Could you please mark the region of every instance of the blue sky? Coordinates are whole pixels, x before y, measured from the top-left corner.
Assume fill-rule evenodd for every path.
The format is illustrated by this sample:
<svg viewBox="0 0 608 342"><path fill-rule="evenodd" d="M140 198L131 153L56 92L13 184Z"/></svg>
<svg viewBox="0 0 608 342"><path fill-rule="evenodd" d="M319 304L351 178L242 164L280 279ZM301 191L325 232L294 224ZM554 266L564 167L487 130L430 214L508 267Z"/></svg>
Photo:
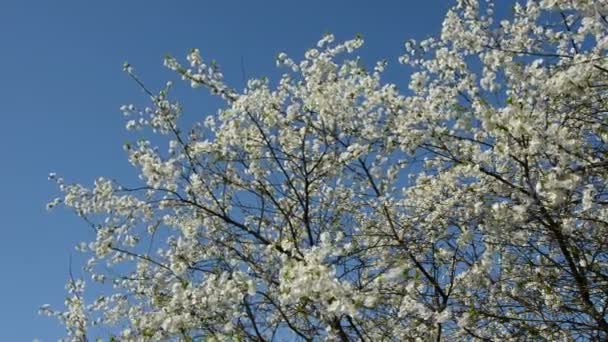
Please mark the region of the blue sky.
<svg viewBox="0 0 608 342"><path fill-rule="evenodd" d="M238 89L243 88L241 62L248 77L275 75L274 56L283 51L297 58L326 32L333 32L339 40L350 39L360 32L367 42L360 54L367 64L386 57L389 61L389 79L405 86L408 70L396 63L405 39L422 38L439 33L441 20L449 2L445 0L253 1L156 1L130 0L86 1L0 0L0 167L0 230L0 260L2 272L0 284L0 341L30 341L36 337L52 342L62 335L63 329L55 320L36 315L38 307L46 302L61 307L65 294L64 285L68 275L69 255L75 254L74 273L79 274L78 254L73 247L77 242L91 238L90 230L77 218L65 210L46 211L45 204L57 194L55 186L47 180L48 172L56 172L68 180L89 184L99 175L125 180L134 178L136 172L128 164L122 149L123 141L134 138L124 131L124 119L118 109L123 103L145 103L145 98L138 88L121 70L123 61L129 61L151 88L158 89L168 80L176 80L176 76L162 66L162 57L168 53L182 58L190 48L198 47L205 58L217 60L224 70L228 82ZM197 109L186 107L187 120L197 120L214 110L203 95L182 87L183 97Z"/></svg>

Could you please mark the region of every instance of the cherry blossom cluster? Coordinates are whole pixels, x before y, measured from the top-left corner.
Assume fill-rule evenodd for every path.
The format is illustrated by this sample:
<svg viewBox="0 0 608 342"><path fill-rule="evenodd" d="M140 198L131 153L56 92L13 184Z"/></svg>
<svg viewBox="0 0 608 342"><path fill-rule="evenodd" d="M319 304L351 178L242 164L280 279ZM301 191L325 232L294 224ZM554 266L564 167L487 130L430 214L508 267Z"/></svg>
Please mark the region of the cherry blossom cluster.
<svg viewBox="0 0 608 342"><path fill-rule="evenodd" d="M513 1L512 13L503 16L491 0L458 0L446 15L440 35L423 41L407 41L400 62L413 70L407 90L382 80L387 62L367 66L354 54L364 43L360 37L340 43L327 34L298 61L282 52L275 62L285 72L279 80L251 79L242 93L226 84L219 66L192 49L183 65L178 58L167 57L164 64L196 88L205 88L225 101L221 111L184 130L180 121L186 110L172 98L172 83L156 93L147 88L129 65L124 69L150 97L149 107L123 106L128 128L151 137L124 146L130 162L138 171L140 183L130 186L102 177L89 188L51 175L63 195L49 203L49 208L62 204L76 211L96 235L77 247L90 258L85 266L94 296L85 291L83 280L69 279L65 310L43 306L41 312L58 317L67 327L66 341L82 341L110 331L116 341L332 340L343 341L457 341L608 340L608 3L600 0L545 0Z"/></svg>

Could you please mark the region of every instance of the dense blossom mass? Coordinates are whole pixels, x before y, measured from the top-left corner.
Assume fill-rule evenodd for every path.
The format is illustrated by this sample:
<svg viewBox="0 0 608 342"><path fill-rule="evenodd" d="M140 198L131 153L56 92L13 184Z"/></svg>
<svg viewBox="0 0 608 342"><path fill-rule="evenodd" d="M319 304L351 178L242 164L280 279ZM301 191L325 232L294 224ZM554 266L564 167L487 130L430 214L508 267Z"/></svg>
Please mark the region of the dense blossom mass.
<svg viewBox="0 0 608 342"><path fill-rule="evenodd" d="M241 93L224 83L220 69L193 49L183 61L168 57L164 63L194 87L206 88L226 102L219 112L186 129L179 124L182 107L170 97L171 83L157 94L146 88L129 65L124 69L152 99L149 107L124 106L128 129L149 133L150 139L124 145L130 161L139 171L141 184L130 186L99 177L91 188L72 183L51 174L64 195L49 204L70 207L96 232L95 239L78 247L91 257L84 267L91 278L69 280L66 308L58 311L45 305L40 311L58 317L67 327L67 341L82 341L105 333L120 341L328 340L349 341L572 341L604 341L608 339L608 59L608 3L600 0L534 0L513 3L502 17L490 1L458 0L446 16L439 36L419 42L409 40L399 61L413 70L408 91L382 81L385 61L370 68L352 54L364 43L360 38L338 43L328 34L299 61L281 52L276 63L286 71L279 80L252 79ZM85 290L85 283L96 282L94 296Z"/></svg>

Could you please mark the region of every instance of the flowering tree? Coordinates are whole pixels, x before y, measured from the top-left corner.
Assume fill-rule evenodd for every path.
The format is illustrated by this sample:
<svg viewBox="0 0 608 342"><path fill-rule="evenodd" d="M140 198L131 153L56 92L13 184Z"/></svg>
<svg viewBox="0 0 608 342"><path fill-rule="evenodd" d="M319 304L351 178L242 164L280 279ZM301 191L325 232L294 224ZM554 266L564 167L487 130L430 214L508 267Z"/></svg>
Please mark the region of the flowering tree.
<svg viewBox="0 0 608 342"><path fill-rule="evenodd" d="M548 0L514 3L512 16L497 19L491 1L459 0L446 15L440 37L419 42L409 41L400 61L415 69L407 94L380 79L386 63L380 62L370 71L350 54L364 43L360 38L337 44L328 34L298 62L281 53L276 62L287 69L276 85L264 79L250 80L242 93L225 84L218 66L203 60L196 49L187 54L187 66L170 57L164 63L196 87L204 87L226 100L221 112L186 130L179 126L181 107L169 97L170 84L157 94L147 89L128 65L125 71L149 94L152 105L141 110L132 105L121 108L133 118L126 124L128 129L147 130L168 138L168 148L157 147L146 139L125 147L130 162L139 169L141 184L132 187L100 177L91 189L53 176L64 195L49 205L65 204L80 216L96 231L96 239L79 247L91 257L85 267L94 282L112 285L111 291L87 302L83 280L70 279L66 311L41 310L57 317L67 326L68 340L86 340L89 326L106 325L123 341L174 340L319 340L405 341L608 340L608 91L608 3L598 0Z"/></svg>

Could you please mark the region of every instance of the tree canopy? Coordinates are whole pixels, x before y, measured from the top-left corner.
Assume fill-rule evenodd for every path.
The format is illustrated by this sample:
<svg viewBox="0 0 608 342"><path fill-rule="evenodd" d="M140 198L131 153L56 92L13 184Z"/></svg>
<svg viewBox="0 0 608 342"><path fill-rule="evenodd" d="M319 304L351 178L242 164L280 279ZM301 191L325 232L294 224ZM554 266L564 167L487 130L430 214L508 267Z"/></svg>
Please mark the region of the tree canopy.
<svg viewBox="0 0 608 342"><path fill-rule="evenodd" d="M364 44L361 38L335 43L333 35L326 35L298 61L281 52L276 62L285 72L279 80L251 79L241 92L225 83L219 66L192 50L183 61L168 56L164 64L193 86L204 88L225 100L222 109L189 128L180 123L182 108L172 95L170 83L158 93L147 88L129 64L124 69L150 97L149 107L122 106L129 118L126 129L141 130L151 138L124 145L129 161L139 170L140 185L101 177L89 188L51 174L63 194L48 206L63 205L74 210L95 232L95 239L78 247L91 258L84 266L92 281L110 286L90 300L85 290L85 279L69 279L66 309L55 310L45 305L40 311L57 317L67 326L66 340L85 341L92 326L105 326L121 341L179 340L184 341L238 340L439 341L608 340L608 120L608 3L598 0L551 0L515 2L511 15L498 17L492 1L458 0L445 16L440 36L418 42L409 40L399 61L413 71L407 92L382 79L386 61L369 67L354 54Z"/></svg>

